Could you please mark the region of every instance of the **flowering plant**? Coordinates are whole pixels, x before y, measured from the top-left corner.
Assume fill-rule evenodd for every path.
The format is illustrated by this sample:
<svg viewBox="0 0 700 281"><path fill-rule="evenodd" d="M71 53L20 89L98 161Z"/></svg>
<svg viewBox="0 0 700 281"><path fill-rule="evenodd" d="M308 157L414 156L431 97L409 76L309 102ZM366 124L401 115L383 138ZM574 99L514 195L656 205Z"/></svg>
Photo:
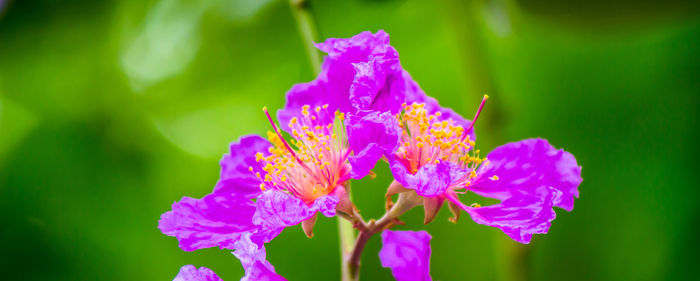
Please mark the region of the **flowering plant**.
<svg viewBox="0 0 700 281"><path fill-rule="evenodd" d="M554 206L571 212L581 181L581 168L570 153L554 147L543 139L528 139L499 146L483 158L476 147L474 127L488 97L484 97L472 120L468 120L426 95L400 64L398 53L389 43L389 35L380 30L375 34L364 32L347 39L329 39L315 46L328 54L316 79L310 82L295 85L289 90L285 107L277 112L277 121L287 126L278 126L266 108L262 108L272 127L265 137L253 135L243 137L230 145L230 151L222 158L220 178L211 193L199 199L184 197L160 218L159 228L164 234L176 237L182 250L189 251L211 247L232 250L245 269L243 280L285 280L266 259L265 246L287 227L300 224L305 234L310 237L319 214L348 221L359 233L352 250L344 254L343 280L359 279L359 262L364 245L371 236L380 232L383 246L379 254L382 265L390 268L396 280L431 280L429 265L431 236L426 232L389 230L398 223L400 215L415 207L423 205L426 224L431 222L445 202L454 216L449 220L456 222L463 210L477 223L498 228L515 241L529 244L533 234L546 233L555 217ZM394 180L387 189L387 211L381 219L365 221L360 215L350 197L350 181L372 175L371 170L379 160L389 163ZM220 280L211 270L186 264L174 280ZM495 205L465 204L458 196L469 192L499 200ZM391 197L398 194L398 200L394 203Z"/></svg>

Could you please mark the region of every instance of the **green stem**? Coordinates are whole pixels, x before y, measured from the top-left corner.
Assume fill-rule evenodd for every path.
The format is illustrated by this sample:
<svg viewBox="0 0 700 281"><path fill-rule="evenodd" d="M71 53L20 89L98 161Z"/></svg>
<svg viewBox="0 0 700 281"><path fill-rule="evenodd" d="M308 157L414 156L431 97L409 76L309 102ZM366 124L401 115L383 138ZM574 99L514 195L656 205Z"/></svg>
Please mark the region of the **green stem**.
<svg viewBox="0 0 700 281"><path fill-rule="evenodd" d="M304 0L290 0L290 4L293 16L294 16L296 23L312 68L315 74L319 73L321 69L321 57L314 44L318 41L318 37L317 32L313 18L308 8L308 1Z"/></svg>
<svg viewBox="0 0 700 281"><path fill-rule="evenodd" d="M355 232L352 225L350 221L338 217L338 229L340 241L341 263L341 281L354 281L359 279L354 278L353 273L351 269L350 264L346 261L350 259L353 253L355 238ZM359 274L355 274L355 276L359 276Z"/></svg>
<svg viewBox="0 0 700 281"><path fill-rule="evenodd" d="M415 192L411 191L412 192L405 192L400 194L397 203L393 205L391 209L386 212L383 217L376 221L372 220L368 223L361 226L359 235L347 259L346 264L348 275L343 275L343 281L355 281L359 280L360 270L360 261L363 250L367 242L375 233L379 233L386 229L390 228L397 222L399 217L407 211L416 206L421 204L422 200Z"/></svg>

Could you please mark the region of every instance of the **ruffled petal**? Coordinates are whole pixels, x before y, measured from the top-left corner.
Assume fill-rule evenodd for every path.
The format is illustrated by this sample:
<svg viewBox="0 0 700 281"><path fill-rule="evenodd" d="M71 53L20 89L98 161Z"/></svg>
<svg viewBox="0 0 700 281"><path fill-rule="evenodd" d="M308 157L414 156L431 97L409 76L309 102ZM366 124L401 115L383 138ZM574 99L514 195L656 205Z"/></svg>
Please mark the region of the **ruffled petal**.
<svg viewBox="0 0 700 281"><path fill-rule="evenodd" d="M430 274L430 258L431 252L430 243L431 237L426 231L397 231L385 230L381 235L383 246L379 254L380 260L383 267L390 268L394 277L398 281L428 281L432 280Z"/></svg>
<svg viewBox="0 0 700 281"><path fill-rule="evenodd" d="M398 112L404 99L403 83L401 76L402 69L400 64L398 52L390 44L389 35L380 29L377 33L363 32L348 39L330 39L323 43L316 45L322 50L329 54L324 64L324 69L329 82L342 81L351 81L348 98L352 107L357 110L369 110ZM337 87L343 91L346 87Z"/></svg>
<svg viewBox="0 0 700 281"><path fill-rule="evenodd" d="M521 141L507 144L499 147L488 154L487 158L490 164L481 166L477 172L478 178L473 181L469 189L483 196L504 200L525 193L534 193L543 186L555 188L562 195L555 198L553 204L568 211L573 209L574 201L579 195L578 186L582 182L581 169L573 155L561 149L557 149L543 139L527 139Z"/></svg>
<svg viewBox="0 0 700 281"><path fill-rule="evenodd" d="M352 106L357 109L364 110L387 111L394 113L398 113L405 98L404 83L401 79L401 69L397 58L395 59L382 61L372 58L367 62L353 63L356 72L350 88L349 98Z"/></svg>
<svg viewBox="0 0 700 281"><path fill-rule="evenodd" d="M517 142L507 144L497 148L487 156L490 163L486 165L482 165L477 171L478 176L472 182L468 189L480 195L501 200L499 204L480 208L470 207L458 202L454 193L448 195L448 199L469 213L475 222L496 227L518 242L529 243L533 234L546 233L556 216L552 207L556 206L571 211L573 207L574 197L578 197L578 186L582 180L580 176L581 168L571 154L562 150L558 150L542 139L528 139Z"/></svg>
<svg viewBox="0 0 700 281"><path fill-rule="evenodd" d="M352 166L351 176L355 179L360 179L368 174L382 156L393 154L397 148L400 134L399 129L393 116L388 112L365 111L358 114L350 114L345 122L347 130L349 145L354 154L348 158Z"/></svg>
<svg viewBox="0 0 700 281"><path fill-rule="evenodd" d="M354 66L356 73L352 84L350 88L350 93L349 98L352 105L356 108L369 108L371 105L374 99L386 82L386 74L381 68L376 59L371 59L370 61L351 64Z"/></svg>
<svg viewBox="0 0 700 281"><path fill-rule="evenodd" d="M255 159L256 152L266 152L271 145L269 141L257 135L249 135L240 138L239 140L230 144L229 153L223 156L220 162L221 167L220 178L223 179L247 177L255 177L254 174L249 171L249 167L253 167L254 169L259 166Z"/></svg>
<svg viewBox="0 0 700 281"><path fill-rule="evenodd" d="M275 273L274 267L266 260L266 250L264 246L253 242L250 233L245 233L235 244L236 249L233 253L241 262L245 272L245 276L240 281L281 281L286 279Z"/></svg>
<svg viewBox="0 0 700 281"><path fill-rule="evenodd" d="M216 275L213 271L205 267L201 267L198 269L192 265L186 265L182 266L179 272L173 281L224 281Z"/></svg>
<svg viewBox="0 0 700 281"><path fill-rule="evenodd" d="M392 173L397 181L407 188L415 190L418 195L429 197L436 196L443 194L451 184L462 178L468 171L460 168L458 165L445 161L435 164L429 164L419 168L415 174L411 174L403 163L394 156L388 158Z"/></svg>
<svg viewBox="0 0 700 281"><path fill-rule="evenodd" d="M162 215L158 227L166 235L173 236L178 239L180 248L186 251L190 251L217 246L223 249L234 249L233 245L243 232L252 231L258 227L251 222L256 209L252 201L232 191L232 185L227 185L200 199L196 199L184 196L181 201L174 203L171 210ZM247 179L243 179L239 182L243 182Z"/></svg>
<svg viewBox="0 0 700 281"><path fill-rule="evenodd" d="M266 152L271 145L267 140L257 135L251 135L240 138L237 142L230 143L230 152L222 157L220 163L221 167L220 178L214 190L225 188L235 193L240 197L250 199L257 197L261 192L259 186L260 180L254 175L258 171L263 177L265 173L255 159L256 152ZM252 167L253 171L248 170Z"/></svg>
<svg viewBox="0 0 700 281"><path fill-rule="evenodd" d="M253 219L253 223L261 227L260 234L263 242L269 242L281 232L286 227L296 225L312 217L315 213L319 211L326 216L330 217L335 215L335 208L339 200L337 196L331 195L324 196L316 199L313 205L309 207L300 199L284 192L275 190L269 190L264 192L257 198L256 203L257 207Z"/></svg>
<svg viewBox="0 0 700 281"><path fill-rule="evenodd" d="M336 207L339 201L338 196L334 195L327 195L316 199L314 203L310 209L313 212L317 211L322 213L325 217L331 217L335 216L336 212Z"/></svg>
<svg viewBox="0 0 700 281"><path fill-rule="evenodd" d="M498 204L484 207L476 207L466 206L457 200L456 194L449 192L447 198L452 202L470 214L473 220L477 223L495 227L500 229L515 241L526 244L530 242L533 234L541 234L546 233L551 225L551 221L555 219L556 214L552 208L554 205L554 201L562 194L557 190L546 186L542 186L527 193L522 193L515 195L510 198L505 200Z"/></svg>
<svg viewBox="0 0 700 281"><path fill-rule="evenodd" d="M384 111L391 109L396 112L403 101L403 83L400 79L401 69L398 57L398 53L389 43L389 35L380 30L375 34L368 32L363 32L351 38L331 38L322 43L315 44L317 47L328 54L324 59L321 71L313 82L296 84L286 95L287 101L284 108L278 112L278 117L281 123L286 124L293 117L298 115L303 105L315 106L328 105L328 110L332 112L336 110L346 113L353 113L359 109L368 109Z"/></svg>
<svg viewBox="0 0 700 281"><path fill-rule="evenodd" d="M385 53L390 52L389 48L391 48L389 35L384 30L380 30L374 34L368 31L362 32L350 38L330 38L321 43L317 43L315 47L328 54L328 57L332 59L337 59L341 58L352 61L365 58L370 55L380 56Z"/></svg>

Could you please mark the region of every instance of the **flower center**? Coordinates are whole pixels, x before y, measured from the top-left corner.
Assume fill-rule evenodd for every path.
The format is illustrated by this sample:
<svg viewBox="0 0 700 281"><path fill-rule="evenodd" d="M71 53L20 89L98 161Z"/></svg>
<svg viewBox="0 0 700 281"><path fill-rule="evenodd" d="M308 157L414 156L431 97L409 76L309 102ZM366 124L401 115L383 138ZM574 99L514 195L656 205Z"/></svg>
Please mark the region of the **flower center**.
<svg viewBox="0 0 700 281"><path fill-rule="evenodd" d="M476 177L476 168L487 159L479 157L479 150L474 148L476 143L471 140L469 134L473 128L474 123L478 117L488 96L485 96L472 122L466 130L451 119L443 119L441 111L430 115L425 108L425 104L414 103L410 105L404 104L401 112L394 116L402 130L401 143L397 153L398 158L413 175L422 167L428 164L436 164L445 161L456 164L461 168L471 172L456 185L467 184L470 179Z"/></svg>
<svg viewBox="0 0 700 281"><path fill-rule="evenodd" d="M336 186L349 178L350 167L347 161L349 150L343 122L343 113L336 112L335 116L340 122L334 122L333 115L327 111L327 105L316 107L313 112L309 112L309 106L305 105L299 118L292 118L288 125L292 131L293 138L289 142L285 140L265 108L263 110L270 121L274 130L267 133L268 139L273 146L269 148L266 155L262 152L256 153L256 160L261 166L265 174L256 174L263 182L260 186L262 190L272 188L288 192L303 200L308 204L313 203L315 199L329 194Z"/></svg>

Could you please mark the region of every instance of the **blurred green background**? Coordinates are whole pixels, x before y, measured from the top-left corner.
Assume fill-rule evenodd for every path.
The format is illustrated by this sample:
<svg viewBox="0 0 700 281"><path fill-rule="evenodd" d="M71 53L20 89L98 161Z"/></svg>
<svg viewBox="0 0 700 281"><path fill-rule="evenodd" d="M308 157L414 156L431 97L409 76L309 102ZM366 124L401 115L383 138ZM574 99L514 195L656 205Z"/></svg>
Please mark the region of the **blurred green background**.
<svg viewBox="0 0 700 281"><path fill-rule="evenodd" d="M183 253L174 238L162 235L156 227L160 215L183 196L200 197L210 192L219 174L218 162L228 143L247 133L263 133L269 129L260 107L281 108L284 94L293 84L314 78L287 0L12 1L0 0L0 269L4 280L171 280L183 264L210 267L226 280L237 280L244 274L238 260L228 252L216 248ZM538 235L529 246L517 245L496 229L475 224L465 215L457 225L448 222L449 212L443 209L435 223L423 227L421 210L408 212L403 229L426 229L433 235L432 274L435 280L690 280L700 278L698 233L700 220L698 179L698 99L700 92L700 10L698 2L664 1L445 1L311 1L309 6L321 38L348 37L365 30L386 29L401 55L402 63L428 94L470 118L484 93L492 96L476 130L482 152L505 142L541 136L573 153L584 169L581 196L571 214L560 209L548 235ZM307 239L298 227L290 228L268 246L268 258L288 280L338 280L339 262L336 220L320 218L313 239ZM378 217L383 213L383 193L391 178L385 163L377 167L378 178L354 183L354 197L365 218ZM362 280L392 280L389 270L381 267L377 258L380 240L375 236L364 251Z"/></svg>

